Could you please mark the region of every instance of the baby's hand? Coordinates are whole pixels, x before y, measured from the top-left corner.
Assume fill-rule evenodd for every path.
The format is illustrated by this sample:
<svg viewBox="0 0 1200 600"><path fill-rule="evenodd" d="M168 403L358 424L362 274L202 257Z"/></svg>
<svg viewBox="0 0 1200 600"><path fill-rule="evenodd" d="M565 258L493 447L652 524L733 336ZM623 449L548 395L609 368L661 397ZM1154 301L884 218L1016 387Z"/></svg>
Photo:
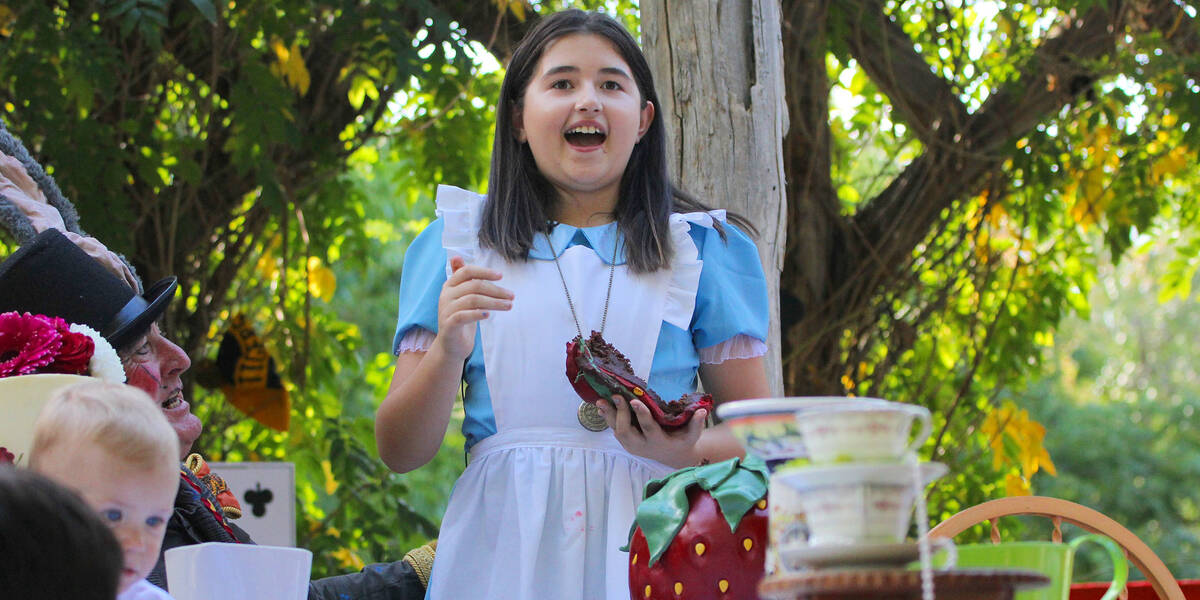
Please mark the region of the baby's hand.
<svg viewBox="0 0 1200 600"><path fill-rule="evenodd" d="M453 257L450 262L452 273L443 286L439 299L438 320L438 333L435 343L441 343L445 351L454 358L465 361L473 349L477 322L488 317L490 311L497 310L506 311L511 309L514 296L512 292L491 282L502 279L499 272L475 265L467 265L462 257Z"/></svg>
<svg viewBox="0 0 1200 600"><path fill-rule="evenodd" d="M700 409L695 412L686 426L671 432L665 431L654 419L650 411L640 399L628 400L618 394L612 397L613 405L603 402L597 402L600 411L617 439L627 451L636 455L652 459L677 469L696 465L699 461L696 445L705 426L708 410ZM635 426L633 418L637 420Z"/></svg>

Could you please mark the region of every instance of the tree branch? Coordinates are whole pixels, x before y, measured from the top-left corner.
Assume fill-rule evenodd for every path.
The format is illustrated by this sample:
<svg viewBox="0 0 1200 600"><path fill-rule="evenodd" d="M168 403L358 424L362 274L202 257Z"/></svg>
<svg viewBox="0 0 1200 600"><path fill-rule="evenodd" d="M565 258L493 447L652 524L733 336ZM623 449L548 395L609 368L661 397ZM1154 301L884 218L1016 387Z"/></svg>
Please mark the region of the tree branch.
<svg viewBox="0 0 1200 600"><path fill-rule="evenodd" d="M916 51L913 42L885 11L882 0L845 0L836 4L836 13L846 19L843 38L852 55L872 80L891 101L897 114L927 146L935 140L940 130L961 128L968 118L968 110L958 98L952 86L934 72L925 58Z"/></svg>
<svg viewBox="0 0 1200 600"><path fill-rule="evenodd" d="M999 166L1005 156L1001 150L1087 90L1101 73L1095 71L1091 61L1112 53L1120 26L1120 0L1105 7L1094 8L1081 18L1066 15L1060 25L1060 34L1044 43L1031 58L1019 78L998 90L960 127L943 127L936 143L929 144L925 153L913 162L878 196L856 215L855 222L874 251L858 255L881 261L875 267L890 272L907 257L943 211L977 186L981 177Z"/></svg>
<svg viewBox="0 0 1200 600"><path fill-rule="evenodd" d="M1179 4L1170 0L1142 0L1131 4L1128 10L1127 19L1132 28L1142 31L1159 31L1167 43L1177 54L1184 56L1200 56L1200 37L1196 19L1189 16ZM1200 79L1200 68L1194 67L1187 73L1194 78Z"/></svg>

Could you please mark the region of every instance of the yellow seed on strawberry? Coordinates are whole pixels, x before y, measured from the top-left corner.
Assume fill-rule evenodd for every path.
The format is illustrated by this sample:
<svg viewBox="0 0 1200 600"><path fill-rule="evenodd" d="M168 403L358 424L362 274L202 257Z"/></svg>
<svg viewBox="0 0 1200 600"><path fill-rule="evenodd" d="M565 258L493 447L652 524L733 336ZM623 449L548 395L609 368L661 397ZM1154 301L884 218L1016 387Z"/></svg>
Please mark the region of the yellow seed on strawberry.
<svg viewBox="0 0 1200 600"><path fill-rule="evenodd" d="M705 552L706 548L705 544L701 543L697 543L695 546L695 551L698 556L702 556Z"/></svg>
<svg viewBox="0 0 1200 600"><path fill-rule="evenodd" d="M640 397L644 395L644 391L639 387L634 386L636 387L633 388L633 392L635 396Z"/></svg>
<svg viewBox="0 0 1200 600"><path fill-rule="evenodd" d="M651 587L650 585L646 585L644 589L644 597L648 598L650 597L652 592Z"/></svg>
<svg viewBox="0 0 1200 600"><path fill-rule="evenodd" d="M636 565L638 560L638 557L637 553L633 553L633 554L631 562L632 565Z"/></svg>
<svg viewBox="0 0 1200 600"><path fill-rule="evenodd" d="M743 539L743 547L744 547L746 551L750 551L753 546L753 541L749 538L748 537Z"/></svg>
<svg viewBox="0 0 1200 600"><path fill-rule="evenodd" d="M677 596L682 594L683 590L683 586L681 582L676 582L674 585L674 591Z"/></svg>
<svg viewBox="0 0 1200 600"><path fill-rule="evenodd" d="M721 593L728 591L729 587L729 583L726 579L722 579L718 581L718 587Z"/></svg>
<svg viewBox="0 0 1200 600"><path fill-rule="evenodd" d="M766 508L767 504L766 499L761 499L756 503L757 508L761 510Z"/></svg>

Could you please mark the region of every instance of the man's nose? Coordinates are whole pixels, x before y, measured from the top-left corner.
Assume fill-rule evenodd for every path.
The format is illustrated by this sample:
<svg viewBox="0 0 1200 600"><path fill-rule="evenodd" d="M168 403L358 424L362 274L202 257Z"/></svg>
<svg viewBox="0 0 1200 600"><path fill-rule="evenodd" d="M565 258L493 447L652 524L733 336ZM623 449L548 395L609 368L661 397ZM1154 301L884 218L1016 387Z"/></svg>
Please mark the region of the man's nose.
<svg viewBox="0 0 1200 600"><path fill-rule="evenodd" d="M163 370L169 374L179 374L187 370L190 366L190 359L182 348L172 342L164 337L159 339L160 345L160 353L165 359L163 362L167 368Z"/></svg>

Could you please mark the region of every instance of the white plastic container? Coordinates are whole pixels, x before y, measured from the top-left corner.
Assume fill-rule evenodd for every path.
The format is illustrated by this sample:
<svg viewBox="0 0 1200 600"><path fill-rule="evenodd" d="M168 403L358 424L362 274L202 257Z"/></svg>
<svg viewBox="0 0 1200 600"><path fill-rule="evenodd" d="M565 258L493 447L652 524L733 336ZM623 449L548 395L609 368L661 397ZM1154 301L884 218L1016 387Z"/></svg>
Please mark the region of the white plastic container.
<svg viewBox="0 0 1200 600"><path fill-rule="evenodd" d="M309 550L296 548L213 542L173 548L164 553L168 584L168 592L177 600L306 600L311 570L312 555Z"/></svg>

